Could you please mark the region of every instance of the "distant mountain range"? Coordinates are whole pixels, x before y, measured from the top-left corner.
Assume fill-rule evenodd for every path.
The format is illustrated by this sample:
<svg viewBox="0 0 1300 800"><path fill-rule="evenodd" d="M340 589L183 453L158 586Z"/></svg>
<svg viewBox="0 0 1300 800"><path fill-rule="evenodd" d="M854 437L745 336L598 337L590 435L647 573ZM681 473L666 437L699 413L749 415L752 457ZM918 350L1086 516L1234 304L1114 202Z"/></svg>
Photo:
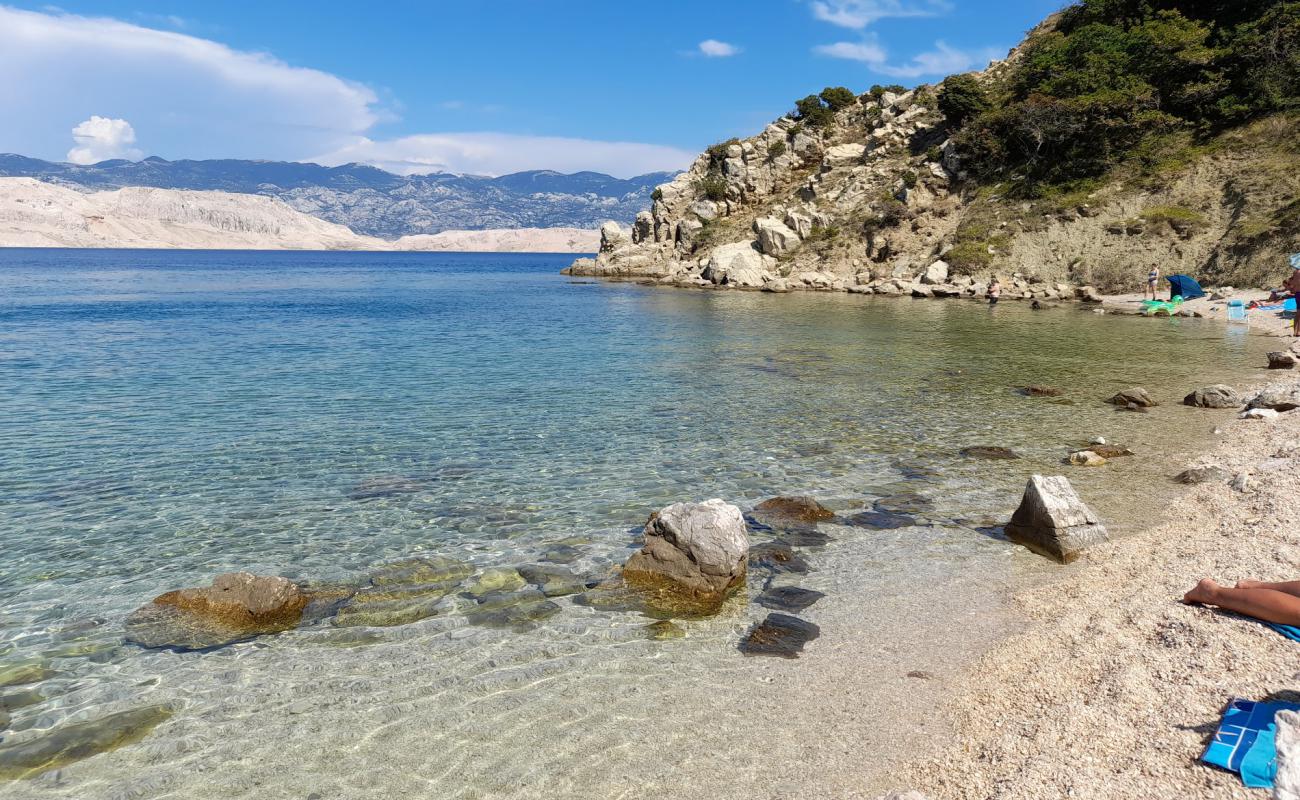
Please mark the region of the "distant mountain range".
<svg viewBox="0 0 1300 800"><path fill-rule="evenodd" d="M11 154L0 154L0 177L28 177L85 191L138 187L236 192L279 198L297 211L347 226L357 233L387 239L452 230L571 227L593 229L608 219L627 220L649 207L652 189L671 179L675 173L659 172L622 180L596 172L566 174L550 171L527 171L493 178L442 173L402 176L359 163L329 168L311 163L235 160L167 160L152 156L141 161L111 160L92 165L58 163Z"/></svg>

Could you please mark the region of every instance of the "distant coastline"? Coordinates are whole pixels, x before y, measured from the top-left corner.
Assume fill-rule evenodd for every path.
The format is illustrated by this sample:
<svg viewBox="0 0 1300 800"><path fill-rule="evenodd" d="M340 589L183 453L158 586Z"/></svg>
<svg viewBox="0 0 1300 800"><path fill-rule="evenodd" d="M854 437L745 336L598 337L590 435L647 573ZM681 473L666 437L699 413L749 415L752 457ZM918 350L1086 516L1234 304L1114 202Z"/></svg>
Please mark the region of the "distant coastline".
<svg viewBox="0 0 1300 800"><path fill-rule="evenodd" d="M137 187L86 193L29 178L0 178L0 247L202 249L506 252L595 253L599 245L598 231L571 227L443 231L437 234L405 236L393 241L355 233L346 226L322 220L295 210L279 199L256 195L216 191L196 191Z"/></svg>

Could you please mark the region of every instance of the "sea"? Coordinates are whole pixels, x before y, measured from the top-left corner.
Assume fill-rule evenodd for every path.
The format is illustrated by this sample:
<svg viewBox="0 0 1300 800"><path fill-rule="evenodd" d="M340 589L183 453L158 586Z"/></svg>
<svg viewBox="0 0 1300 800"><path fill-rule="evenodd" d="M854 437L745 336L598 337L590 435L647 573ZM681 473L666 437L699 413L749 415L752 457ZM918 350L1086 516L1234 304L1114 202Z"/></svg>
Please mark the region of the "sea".
<svg viewBox="0 0 1300 800"><path fill-rule="evenodd" d="M725 798L866 797L899 784L898 765L943 737L942 700L974 657L1026 623L1011 595L1083 567L1062 567L1007 541L1001 532L1031 474L1065 474L1118 538L1177 513L1171 476L1210 450L1227 412L1182 407L1181 396L1204 384L1258 381L1268 341L1205 320L1120 317L1073 304L1037 312L1024 304L680 289L561 276L570 255L0 249L0 798ZM608 579L635 549L648 514L673 502L721 498L746 510L774 495L812 495L838 514L795 544L803 571L750 570L749 585L715 617L662 622L637 610L588 602L585 590L548 597L542 614L479 614L473 593L450 593L418 619L359 625L325 613L292 630L204 651L144 648L125 637L127 616L159 594L241 570L321 587L365 588L377 570L425 557L454 558L476 573L539 565L567 571L586 588ZM745 655L739 644L772 610L752 601L771 586L800 586L825 596L796 615L819 631L794 658ZM1096 469L1061 463L1097 435L1135 451ZM1118 410L1104 399L1139 384L1162 403L1145 414ZM1019 458L989 461L961 453L971 446L1010 447ZM753 521L754 545L783 540L783 532ZM1058 388L1057 397L1026 397L1029 384Z"/></svg>

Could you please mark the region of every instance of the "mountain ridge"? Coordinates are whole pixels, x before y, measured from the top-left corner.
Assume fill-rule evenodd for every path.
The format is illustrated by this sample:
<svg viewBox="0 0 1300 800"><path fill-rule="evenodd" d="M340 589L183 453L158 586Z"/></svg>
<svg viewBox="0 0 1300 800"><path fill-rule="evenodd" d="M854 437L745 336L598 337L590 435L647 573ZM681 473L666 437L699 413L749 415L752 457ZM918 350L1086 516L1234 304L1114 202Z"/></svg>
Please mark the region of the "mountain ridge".
<svg viewBox="0 0 1300 800"><path fill-rule="evenodd" d="M218 191L274 197L303 213L348 227L360 235L394 240L403 236L433 234L455 230L535 228L596 228L605 220L630 217L649 206L652 189L674 174L662 172L622 179L595 172L561 173L549 170L535 170L494 177L448 173L402 176L368 165L356 163L330 167L312 163L238 159L168 160L153 156L136 161L117 159L86 165L47 161L17 154L0 154L0 177L32 178L86 192L137 187L201 191Z"/></svg>

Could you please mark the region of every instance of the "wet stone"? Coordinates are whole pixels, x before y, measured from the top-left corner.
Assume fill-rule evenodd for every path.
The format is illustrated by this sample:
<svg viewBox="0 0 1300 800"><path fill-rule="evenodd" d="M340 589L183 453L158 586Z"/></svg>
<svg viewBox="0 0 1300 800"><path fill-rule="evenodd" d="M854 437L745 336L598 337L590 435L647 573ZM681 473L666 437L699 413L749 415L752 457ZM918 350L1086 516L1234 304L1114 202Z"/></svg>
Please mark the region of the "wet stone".
<svg viewBox="0 0 1300 800"><path fill-rule="evenodd" d="M473 567L466 563L446 556L422 556L383 565L372 571L370 577L373 586L383 586L397 584L437 584L452 581L459 581L473 574Z"/></svg>
<svg viewBox="0 0 1300 800"><path fill-rule="evenodd" d="M34 689L25 689L0 695L0 711L11 711L40 703L46 699L45 695Z"/></svg>
<svg viewBox="0 0 1300 800"><path fill-rule="evenodd" d="M339 609L332 622L335 627L392 627L410 624L437 615L441 612L440 600L455 586L443 584L440 593L430 592L403 598L393 597L393 592L381 591L372 595L366 590L357 593L348 604Z"/></svg>
<svg viewBox="0 0 1300 800"><path fill-rule="evenodd" d="M548 597L556 597L577 594L595 585L596 581L578 574L564 567L540 564L519 566L518 571L525 581L541 590Z"/></svg>
<svg viewBox="0 0 1300 800"><path fill-rule="evenodd" d="M887 530L914 526L918 524L916 518L908 514L875 510L858 513L848 517L848 523L854 526L874 529Z"/></svg>
<svg viewBox="0 0 1300 800"><path fill-rule="evenodd" d="M997 446L973 446L961 449L960 454L967 457L994 460L1009 460L1021 458L1019 455L1009 448Z"/></svg>
<svg viewBox="0 0 1300 800"><path fill-rule="evenodd" d="M1225 468L1215 465L1190 468L1180 473L1173 479L1178 482L1189 485L1215 482L1225 483L1233 478L1233 474Z"/></svg>
<svg viewBox="0 0 1300 800"><path fill-rule="evenodd" d="M478 605L465 614L467 621L473 625L497 628L508 628L521 632L533 629L538 623L555 615L560 611L560 606L549 600L539 591L531 589L517 592L490 592L478 598Z"/></svg>
<svg viewBox="0 0 1300 800"><path fill-rule="evenodd" d="M58 673L43 664L19 664L0 668L0 687L9 687L37 683L53 677Z"/></svg>
<svg viewBox="0 0 1300 800"><path fill-rule="evenodd" d="M799 612L809 607L825 596L824 593L793 586L780 586L769 588L755 598L755 602L765 607L780 611Z"/></svg>
<svg viewBox="0 0 1300 800"><path fill-rule="evenodd" d="M933 501L926 497L912 492L906 492L880 498L873 503L873 508L877 511L898 514L919 514L933 510Z"/></svg>
<svg viewBox="0 0 1300 800"><path fill-rule="evenodd" d="M644 630L649 638L655 640L668 640L684 638L686 636L686 632L683 628L669 620L659 620L645 626Z"/></svg>
<svg viewBox="0 0 1300 800"><path fill-rule="evenodd" d="M739 644L739 651L746 655L775 656L791 659L797 658L806 643L818 637L820 633L819 627L807 621L781 613L770 613L764 621L754 626Z"/></svg>
<svg viewBox="0 0 1300 800"><path fill-rule="evenodd" d="M1095 453L1102 458L1109 459L1126 456L1131 456L1135 453L1128 448L1112 444L1089 444L1086 449Z"/></svg>
<svg viewBox="0 0 1300 800"><path fill-rule="evenodd" d="M754 508L754 514L761 519L767 518L812 523L833 519L835 515L832 511L810 496L779 496L761 502Z"/></svg>
<svg viewBox="0 0 1300 800"><path fill-rule="evenodd" d="M810 569L808 563L804 559L797 555L789 545L783 542L772 542L753 546L750 550L749 557L749 564L752 569L765 569L779 573L807 573Z"/></svg>
<svg viewBox="0 0 1300 800"><path fill-rule="evenodd" d="M566 544L556 544L547 547L543 553L540 560L546 562L562 564L569 564L581 558L582 552L579 548Z"/></svg>
<svg viewBox="0 0 1300 800"><path fill-rule="evenodd" d="M494 592L508 592L523 589L528 583L521 574L514 568L488 568L468 582L466 590L471 596L478 597Z"/></svg>
<svg viewBox="0 0 1300 800"><path fill-rule="evenodd" d="M1061 390L1053 387L1042 385L1033 385L1019 388L1017 392L1028 397L1060 397L1063 393Z"/></svg>
<svg viewBox="0 0 1300 800"><path fill-rule="evenodd" d="M50 770L139 741L172 715L173 711L163 704L111 714L91 721L66 724L36 738L12 744L0 744L0 779L30 778Z"/></svg>

